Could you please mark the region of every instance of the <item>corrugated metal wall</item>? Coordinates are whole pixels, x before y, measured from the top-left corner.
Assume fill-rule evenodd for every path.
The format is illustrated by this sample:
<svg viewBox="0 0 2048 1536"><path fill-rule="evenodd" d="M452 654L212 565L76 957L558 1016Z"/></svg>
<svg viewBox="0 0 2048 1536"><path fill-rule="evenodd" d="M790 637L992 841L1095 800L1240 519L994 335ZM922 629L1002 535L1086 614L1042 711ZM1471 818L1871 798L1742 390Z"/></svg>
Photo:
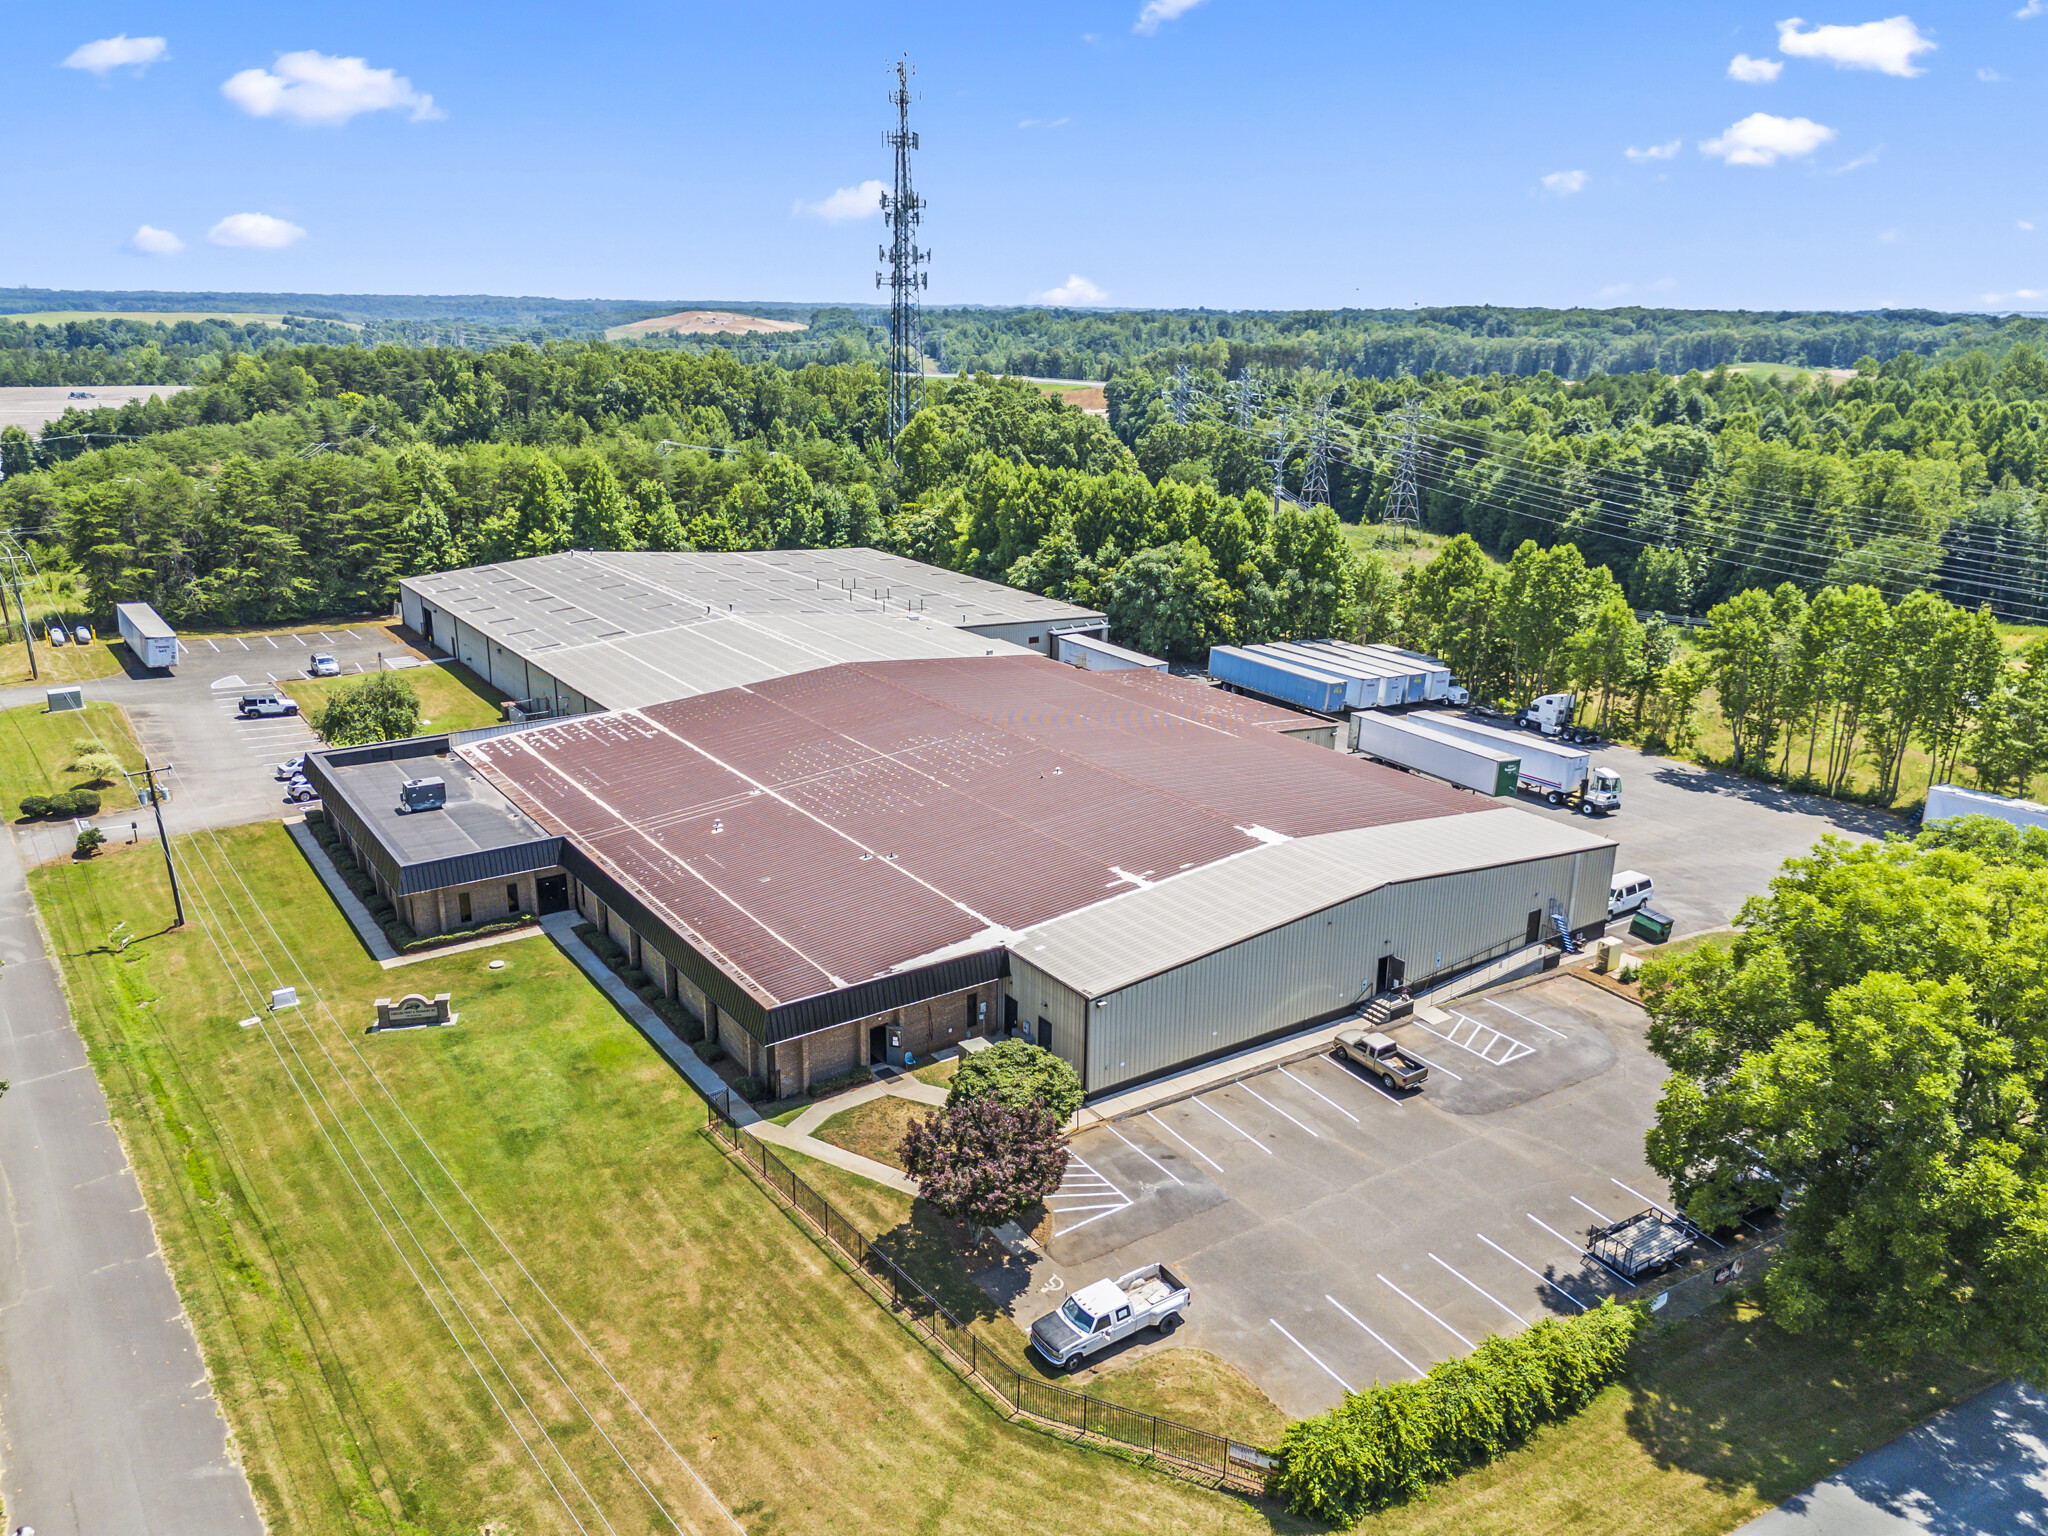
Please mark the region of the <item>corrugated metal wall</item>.
<svg viewBox="0 0 2048 1536"><path fill-rule="evenodd" d="M1087 1014L1090 1010L1086 999L1063 983L1011 953L1007 993L1017 1001L1018 1023L1034 1043L1039 1040L1037 1020L1045 1017L1052 1025L1050 1049L1075 1067L1086 1083Z"/></svg>
<svg viewBox="0 0 2048 1536"><path fill-rule="evenodd" d="M1552 898L1566 904L1575 929L1603 920L1615 849L1610 847L1387 886L1110 994L1095 1008L1068 992L1075 1017L1086 1016L1084 1087L1091 1095L1348 1011L1372 989L1381 955L1400 956L1411 984L1520 945L1531 911L1546 912ZM1013 988L1027 975L1039 990L1018 990L1020 1017L1032 1017L1027 1001L1067 990L1013 957ZM1044 1009L1055 1021L1055 1050L1079 1066L1079 1058L1058 1045L1062 1015Z"/></svg>

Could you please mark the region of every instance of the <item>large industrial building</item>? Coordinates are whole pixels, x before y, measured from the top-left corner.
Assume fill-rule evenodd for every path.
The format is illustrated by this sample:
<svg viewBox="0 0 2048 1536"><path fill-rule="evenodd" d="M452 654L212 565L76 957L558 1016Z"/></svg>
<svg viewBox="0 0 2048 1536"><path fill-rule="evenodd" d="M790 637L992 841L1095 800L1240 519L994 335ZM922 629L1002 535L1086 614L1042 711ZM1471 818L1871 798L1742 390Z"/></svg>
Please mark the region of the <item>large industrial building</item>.
<svg viewBox="0 0 2048 1536"><path fill-rule="evenodd" d="M1099 612L874 550L860 548L750 552L569 552L404 579L400 584L400 617L410 629L540 715L638 707L838 663L931 657L1035 654L1057 657L1060 635L1107 637L1107 619Z"/></svg>
<svg viewBox="0 0 2048 1536"><path fill-rule="evenodd" d="M574 905L701 1018L736 1060L783 1095L858 1064L922 1054L968 1035L1018 1029L1073 1062L1091 1096L1347 1012L1377 992L1450 974L1542 940L1559 924L1583 935L1604 925L1613 842L1430 780L1312 746L1290 734L1325 721L1142 667L1098 673L1029 653L1030 640L1090 616L1053 604L1013 643L960 626L961 614L1014 624L995 604L957 609L947 625L886 610L890 622L968 651L848 659L821 642L811 666L778 665L793 636L828 631L858 605L842 596L799 615L766 608L633 627L583 591L576 610L627 632L561 644L550 678L611 711L315 757L308 766L339 829L417 925L485 920L508 904ZM453 593L487 594L483 572L409 581L407 602L432 600L437 640L518 641L519 627L477 601L456 621ZM396 812L396 780L428 773L448 781L451 812ZM639 568L612 572L643 613L660 587ZM713 667L750 671L736 684L707 688ZM930 572L932 591L968 579ZM520 665L551 653L529 640Z"/></svg>

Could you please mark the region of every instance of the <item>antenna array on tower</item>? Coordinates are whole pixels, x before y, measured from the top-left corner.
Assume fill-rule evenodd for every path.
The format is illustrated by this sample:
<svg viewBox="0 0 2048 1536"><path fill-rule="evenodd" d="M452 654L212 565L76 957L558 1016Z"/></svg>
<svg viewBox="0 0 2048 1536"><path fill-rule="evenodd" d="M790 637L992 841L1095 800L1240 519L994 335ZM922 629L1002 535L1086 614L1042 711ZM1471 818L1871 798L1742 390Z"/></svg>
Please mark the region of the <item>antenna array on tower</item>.
<svg viewBox="0 0 2048 1536"><path fill-rule="evenodd" d="M888 98L897 111L897 128L883 137L894 153L894 190L882 194L882 210L891 234L890 244L878 253L887 270L877 274L876 285L890 288L889 436L892 442L923 403L924 375L918 293L928 287L928 273L922 270L932 253L916 245L924 202L912 190L911 153L919 147L917 134L909 129L908 112L912 97L907 83L912 71L905 59L894 65L896 83Z"/></svg>

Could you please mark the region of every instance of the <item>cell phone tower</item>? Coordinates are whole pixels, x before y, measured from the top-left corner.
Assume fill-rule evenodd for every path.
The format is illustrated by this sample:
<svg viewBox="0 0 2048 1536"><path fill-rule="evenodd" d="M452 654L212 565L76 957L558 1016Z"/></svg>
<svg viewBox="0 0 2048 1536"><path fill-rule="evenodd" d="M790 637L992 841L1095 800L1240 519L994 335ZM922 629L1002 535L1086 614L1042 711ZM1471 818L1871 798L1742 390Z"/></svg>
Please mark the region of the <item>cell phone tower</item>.
<svg viewBox="0 0 2048 1536"><path fill-rule="evenodd" d="M918 293L928 287L928 273L923 270L932 253L916 245L924 202L912 188L911 153L919 147L918 135L910 129L908 115L912 97L908 82L913 71L905 58L894 64L895 85L888 98L898 114L896 130L884 134L884 141L894 152L894 190L882 193L881 207L891 234L890 244L878 253L885 270L876 275L876 286L890 289L889 437L892 442L924 402L924 373L920 337Z"/></svg>

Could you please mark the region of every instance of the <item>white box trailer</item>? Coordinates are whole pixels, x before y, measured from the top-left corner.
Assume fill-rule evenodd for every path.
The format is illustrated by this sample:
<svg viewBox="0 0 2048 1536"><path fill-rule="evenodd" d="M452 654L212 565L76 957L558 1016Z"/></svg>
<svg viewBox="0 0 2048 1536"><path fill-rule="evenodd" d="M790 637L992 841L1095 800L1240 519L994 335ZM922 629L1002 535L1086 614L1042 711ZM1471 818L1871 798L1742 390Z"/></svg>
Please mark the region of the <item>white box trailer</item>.
<svg viewBox="0 0 2048 1536"><path fill-rule="evenodd" d="M1457 716L1428 710L1408 718L1459 738L1516 754L1520 757L1519 788L1543 795L1549 803L1605 814L1619 809L1621 780L1617 771L1593 767L1588 752L1528 733L1505 730Z"/></svg>
<svg viewBox="0 0 2048 1536"><path fill-rule="evenodd" d="M1353 746L1359 753L1414 771L1418 771L1488 796L1512 796L1520 785L1521 759L1500 748L1470 741L1424 724L1418 716L1398 716L1374 712L1353 715Z"/></svg>
<svg viewBox="0 0 2048 1536"><path fill-rule="evenodd" d="M1268 647L1277 654L1285 654L1302 664L1334 672L1348 680L1346 707L1366 710L1394 707L1405 702L1406 678L1382 661L1363 654L1358 647L1327 641L1276 642Z"/></svg>
<svg viewBox="0 0 2048 1536"><path fill-rule="evenodd" d="M1935 785L1929 790L1922 819L1923 825L1949 818L1973 815L1991 816L2019 827L2037 827L2048 829L2048 806L1948 784Z"/></svg>
<svg viewBox="0 0 2048 1536"><path fill-rule="evenodd" d="M141 665L149 668L166 669L175 665L177 658L177 640L174 632L150 605L139 603L126 603L115 606L119 633Z"/></svg>
<svg viewBox="0 0 2048 1536"><path fill-rule="evenodd" d="M1405 669L1410 676L1419 675L1422 679L1419 697L1411 690L1409 702L1442 702L1449 699L1459 703L1465 700L1455 697L1464 691L1453 688L1450 667L1439 659L1387 644L1376 644L1358 648Z"/></svg>
<svg viewBox="0 0 2048 1536"><path fill-rule="evenodd" d="M1143 669L1159 671L1169 670L1167 661L1113 645L1097 635L1063 634L1057 636L1057 660L1086 670L1099 671Z"/></svg>

